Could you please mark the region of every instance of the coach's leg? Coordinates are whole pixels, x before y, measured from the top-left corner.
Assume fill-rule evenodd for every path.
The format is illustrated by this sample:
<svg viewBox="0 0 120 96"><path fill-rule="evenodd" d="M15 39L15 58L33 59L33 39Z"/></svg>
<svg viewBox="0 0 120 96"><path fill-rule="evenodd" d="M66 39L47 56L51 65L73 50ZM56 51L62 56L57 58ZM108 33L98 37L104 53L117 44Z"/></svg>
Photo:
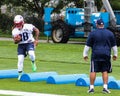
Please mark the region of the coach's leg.
<svg viewBox="0 0 120 96"><path fill-rule="evenodd" d="M108 89L108 72L106 71L104 72L102 72L103 84L104 82L103 87L103 92L106 93L111 93Z"/></svg>
<svg viewBox="0 0 120 96"><path fill-rule="evenodd" d="M90 72L90 83L89 90L86 92L90 93L94 93L94 83L96 76L96 72Z"/></svg>
<svg viewBox="0 0 120 96"><path fill-rule="evenodd" d="M96 72L90 72L90 89L92 89L93 88L94 90L94 83L96 76Z"/></svg>
<svg viewBox="0 0 120 96"><path fill-rule="evenodd" d="M108 72L106 71L104 72L102 72L102 76L104 84L107 85L108 83ZM107 88L107 86L104 87Z"/></svg>

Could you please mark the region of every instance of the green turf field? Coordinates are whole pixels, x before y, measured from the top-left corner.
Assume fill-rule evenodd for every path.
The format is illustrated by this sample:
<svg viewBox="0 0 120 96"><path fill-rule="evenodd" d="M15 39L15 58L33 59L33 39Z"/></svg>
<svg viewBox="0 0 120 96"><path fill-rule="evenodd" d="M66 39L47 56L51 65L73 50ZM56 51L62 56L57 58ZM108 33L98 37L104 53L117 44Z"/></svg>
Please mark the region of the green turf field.
<svg viewBox="0 0 120 96"><path fill-rule="evenodd" d="M43 72L54 71L58 73L59 74L89 74L89 61L87 62L84 61L82 55L84 45L76 44L61 44L43 43L39 43L38 47L36 49L36 62L38 69L37 71L39 72ZM0 89L13 90L19 91L36 92L41 93L56 94L72 96L88 96L89 94L87 93L88 87L83 87L75 86L75 84L46 84L46 82L45 81L39 82L21 82L17 80L17 78L13 79L0 79ZM16 45L11 41L0 41L0 70L9 69L16 69L17 67L17 53L16 51L17 45ZM113 76L117 79L120 80L120 61L119 56L117 61L112 61L113 65L113 72L110 74L109 75ZM31 65L31 63L28 56L25 60L24 65L24 71L29 73L32 72ZM102 93L102 87L98 86L100 87L95 87L95 93L90 95L97 96L102 96L106 95ZM107 95L111 96L120 96L120 90L110 89L111 92L112 93ZM97 76L101 76L100 72ZM120 50L119 53L120 55Z"/></svg>

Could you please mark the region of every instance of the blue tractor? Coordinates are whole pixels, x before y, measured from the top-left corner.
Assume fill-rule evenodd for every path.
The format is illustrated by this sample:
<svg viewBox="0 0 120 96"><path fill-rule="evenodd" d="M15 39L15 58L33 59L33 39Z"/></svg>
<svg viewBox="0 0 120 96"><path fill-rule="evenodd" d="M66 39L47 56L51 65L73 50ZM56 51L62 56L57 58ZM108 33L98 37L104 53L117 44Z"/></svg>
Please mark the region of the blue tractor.
<svg viewBox="0 0 120 96"><path fill-rule="evenodd" d="M114 33L117 38L118 42L118 47L120 44L119 45L120 39L120 32L119 34L120 26L119 28L120 22L120 15L118 11L114 12L111 7L108 0L102 0L103 2L103 6L100 12L97 11L95 5L94 0L84 0L84 8L75 8L69 7L71 8L66 8L65 14L63 19L63 17L58 15L51 17L52 11L53 13L54 8L50 7L46 7L44 10L44 29L44 33L47 37L51 37L53 42L56 43L67 43L69 40L69 38L78 38L87 37L89 33L90 32L95 29L96 29L96 20L100 18L103 19L105 26L105 28L107 28L114 32ZM103 11L104 10L106 11Z"/></svg>

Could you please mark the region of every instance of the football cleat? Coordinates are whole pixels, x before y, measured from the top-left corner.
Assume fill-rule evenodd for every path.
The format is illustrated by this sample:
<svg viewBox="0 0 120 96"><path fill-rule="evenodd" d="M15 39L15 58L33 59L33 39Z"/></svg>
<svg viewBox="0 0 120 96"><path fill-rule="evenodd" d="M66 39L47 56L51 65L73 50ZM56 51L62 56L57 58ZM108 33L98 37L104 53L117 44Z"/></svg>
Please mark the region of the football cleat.
<svg viewBox="0 0 120 96"><path fill-rule="evenodd" d="M107 94L108 93L112 93L107 89L103 88L103 93Z"/></svg>
<svg viewBox="0 0 120 96"><path fill-rule="evenodd" d="M23 73L19 73L18 76L18 80L20 80Z"/></svg>
<svg viewBox="0 0 120 96"><path fill-rule="evenodd" d="M32 62L32 71L35 72L36 72L37 68L35 63Z"/></svg>
<svg viewBox="0 0 120 96"><path fill-rule="evenodd" d="M90 89L86 92L89 93L94 93L94 89L92 89L94 88Z"/></svg>

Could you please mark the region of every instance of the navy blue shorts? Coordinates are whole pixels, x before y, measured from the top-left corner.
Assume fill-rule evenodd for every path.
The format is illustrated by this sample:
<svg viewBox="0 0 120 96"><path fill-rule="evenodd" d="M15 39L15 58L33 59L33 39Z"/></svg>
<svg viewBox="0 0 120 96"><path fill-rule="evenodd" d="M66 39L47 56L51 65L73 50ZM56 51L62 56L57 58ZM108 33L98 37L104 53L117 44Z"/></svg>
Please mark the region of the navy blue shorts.
<svg viewBox="0 0 120 96"><path fill-rule="evenodd" d="M33 50L34 50L34 43L27 43L23 44L18 44L18 48L17 49L18 55L24 55L26 57L28 53L28 51Z"/></svg>
<svg viewBox="0 0 120 96"><path fill-rule="evenodd" d="M111 73L112 72L112 68L111 63L110 61L91 61L90 72L103 72L108 71L106 72Z"/></svg>

